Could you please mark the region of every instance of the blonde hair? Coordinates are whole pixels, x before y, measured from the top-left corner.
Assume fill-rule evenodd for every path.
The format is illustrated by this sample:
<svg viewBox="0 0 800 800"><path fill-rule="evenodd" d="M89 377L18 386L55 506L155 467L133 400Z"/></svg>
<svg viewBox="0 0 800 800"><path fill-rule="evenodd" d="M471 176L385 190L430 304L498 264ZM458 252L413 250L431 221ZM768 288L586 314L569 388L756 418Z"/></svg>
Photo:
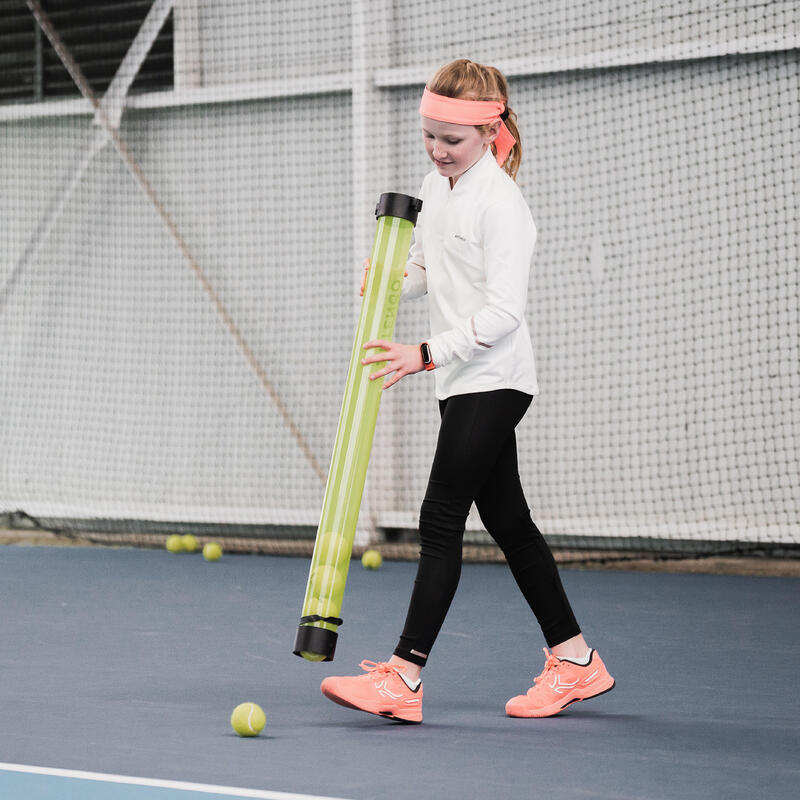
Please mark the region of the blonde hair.
<svg viewBox="0 0 800 800"><path fill-rule="evenodd" d="M508 89L506 79L497 68L480 64L464 59L459 59L442 66L427 84L429 91L443 96L460 99L503 102L509 115L504 123L516 141L502 167L515 181L521 163L522 151L520 137L516 122L516 115L508 106ZM476 128L483 134L488 132L490 125L477 125ZM491 143L492 151L496 154L495 144Z"/></svg>

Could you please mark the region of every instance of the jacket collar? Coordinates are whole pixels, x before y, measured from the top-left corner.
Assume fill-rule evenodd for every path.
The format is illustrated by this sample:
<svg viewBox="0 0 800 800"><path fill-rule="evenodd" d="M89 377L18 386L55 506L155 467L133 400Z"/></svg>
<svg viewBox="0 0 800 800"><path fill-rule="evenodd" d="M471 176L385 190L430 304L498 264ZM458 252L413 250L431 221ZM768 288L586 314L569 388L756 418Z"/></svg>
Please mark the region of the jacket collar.
<svg viewBox="0 0 800 800"><path fill-rule="evenodd" d="M487 150L480 159L461 175L455 185L451 190L449 184L449 178L442 178L447 184L448 190L456 192L462 192L468 190L471 185L476 181L480 182L481 176L496 166L496 159L490 147Z"/></svg>

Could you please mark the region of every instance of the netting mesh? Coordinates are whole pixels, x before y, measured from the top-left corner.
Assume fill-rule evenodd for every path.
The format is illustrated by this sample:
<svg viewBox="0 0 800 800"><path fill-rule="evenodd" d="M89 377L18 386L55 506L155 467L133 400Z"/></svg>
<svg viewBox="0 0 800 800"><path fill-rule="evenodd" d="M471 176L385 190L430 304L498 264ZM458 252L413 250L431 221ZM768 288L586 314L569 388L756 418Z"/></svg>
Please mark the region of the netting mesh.
<svg viewBox="0 0 800 800"><path fill-rule="evenodd" d="M423 4L196 2L152 3L174 15L175 89L128 96L117 135L153 191L145 193L84 98L0 104L0 513L20 510L41 518L95 519L215 524L316 525L332 446L357 314L360 264L373 242L375 201L384 190L416 194L429 166L420 140L417 107L422 84L441 62L465 56L504 68L522 135L523 161L518 180L539 228L528 310L542 392L519 429L520 470L534 517L552 541L664 542L672 551L700 549L707 542L766 546L800 544L800 348L797 137L800 126L799 16L795 3L500 3L495 6L449 0ZM435 442L438 416L430 379L419 375L399 383L383 398L362 514L362 538L415 527ZM417 342L429 334L424 300L401 306L395 338ZM192 266L201 269L218 300L216 305Z"/></svg>
<svg viewBox="0 0 800 800"><path fill-rule="evenodd" d="M424 4L424 14L417 5L411 12L407 3L394 3L395 29L403 34L392 39L391 50L394 66L431 68L433 52L441 62L464 57L490 64L502 61L514 69L520 63L561 64L568 58L590 57L598 65L674 60L677 47L682 57L705 57L714 52L733 53L743 49L783 47L797 36L797 7L791 2L750 2L743 0L675 0L659 3L648 0L540 0L534 4L523 0L510 0L490 6L476 1L455 3L450 0L434 0Z"/></svg>

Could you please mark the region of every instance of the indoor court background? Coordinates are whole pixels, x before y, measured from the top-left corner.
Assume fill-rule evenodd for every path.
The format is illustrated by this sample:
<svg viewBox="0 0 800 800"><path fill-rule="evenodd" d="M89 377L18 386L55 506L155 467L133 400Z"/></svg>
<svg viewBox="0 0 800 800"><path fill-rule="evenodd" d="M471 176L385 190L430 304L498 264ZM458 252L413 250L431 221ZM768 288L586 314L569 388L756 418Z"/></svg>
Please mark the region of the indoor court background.
<svg viewBox="0 0 800 800"><path fill-rule="evenodd" d="M563 797L679 797L795 796L798 780L796 576L800 538L800 312L799 243L800 13L796 2L523 0L421 2L201 0L0 0L0 514L1 542L96 543L112 548L0 548L2 693L0 763L120 774L346 798L390 797L407 758L418 765L419 797L508 797L530 785ZM316 688L326 673L386 654L369 650L395 637L413 575L416 522L439 420L429 375L404 380L382 399L356 547L378 546L390 560L374 575L351 569L336 665L308 665L290 656L358 312L361 263L373 244L375 202L386 191L415 195L429 167L419 134L418 97L435 68L457 56L495 65L507 75L524 147L519 179L539 230L527 308L541 392L519 429L520 472L534 518L565 564L686 568L690 557L697 575L567 570L565 581L620 685L612 695L523 733L496 710L539 669L538 639L506 619L516 595L478 518L470 518L465 586L488 597L480 621L457 605L427 676L426 724L417 730L354 717L324 703ZM256 743L230 738L226 722L231 706L251 694L266 707L269 728ZM218 565L162 551L165 535L177 531L221 540L227 553ZM395 339L416 342L428 334L425 302L401 305ZM442 666L448 656L476 668L457 674L478 684L472 712L448 686ZM47 797L35 776L0 767L0 796ZM54 796L67 797L64 777L52 776ZM583 766L566 784L571 752ZM474 639L472 625L492 632L489 642ZM533 659L520 676L520 647ZM123 721L105 731L106 710Z"/></svg>

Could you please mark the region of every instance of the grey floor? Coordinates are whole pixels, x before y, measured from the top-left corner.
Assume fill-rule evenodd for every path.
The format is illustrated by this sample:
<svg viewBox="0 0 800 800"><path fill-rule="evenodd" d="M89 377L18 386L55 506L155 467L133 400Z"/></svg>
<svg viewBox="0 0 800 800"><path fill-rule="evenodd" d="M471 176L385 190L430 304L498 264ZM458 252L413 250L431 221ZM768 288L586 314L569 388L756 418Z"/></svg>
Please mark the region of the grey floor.
<svg viewBox="0 0 800 800"><path fill-rule="evenodd" d="M0 761L366 800L370 798L637 798L797 798L800 794L799 580L781 578L563 571L564 582L590 643L597 647L618 683L615 691L547 720L514 720L503 715L504 700L526 689L543 664L541 635L504 566L466 564L460 588L425 675L424 725L408 726L348 710L325 700L317 687L326 674L357 674L360 659L387 659L402 625L415 565L389 562L377 573L352 564L335 662L310 664L290 654L309 566L305 559L229 555L211 565L198 556L132 549L0 547ZM241 740L229 729L229 711L244 699L261 703L269 722L260 738Z"/></svg>

